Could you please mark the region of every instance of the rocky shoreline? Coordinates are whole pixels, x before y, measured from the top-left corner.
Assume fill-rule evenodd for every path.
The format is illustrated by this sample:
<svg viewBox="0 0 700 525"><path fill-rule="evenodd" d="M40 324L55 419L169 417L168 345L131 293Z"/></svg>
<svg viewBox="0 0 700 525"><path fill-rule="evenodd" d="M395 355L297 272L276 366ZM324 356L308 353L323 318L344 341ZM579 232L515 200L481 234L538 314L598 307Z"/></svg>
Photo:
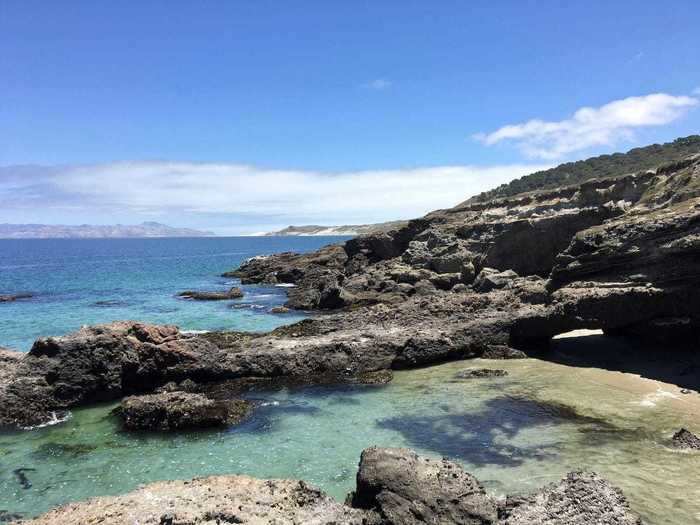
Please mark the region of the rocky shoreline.
<svg viewBox="0 0 700 525"><path fill-rule="evenodd" d="M244 476L219 476L182 481L168 481L151 484L123 496L94 498L85 502L67 504L25 523L38 525L60 523L72 524L95 523L118 525L129 523L166 525L240 523L395 525L430 524L493 525L523 525L527 524L576 525L591 524L638 525L643 522L630 508L622 492L594 473L575 472L533 494L496 498L486 493L479 481L453 462L422 457L407 449L374 448L362 452L356 479L356 488L343 504L301 480L259 480Z"/></svg>
<svg viewBox="0 0 700 525"><path fill-rule="evenodd" d="M136 396L124 401L125 417L134 427L165 430L232 423L244 410L227 411L239 393L252 385L270 387L280 384L345 383L383 384L391 380L392 371L475 357L520 358L532 349L543 350L553 336L576 329L601 329L607 334L697 346L700 334L700 155L655 170L477 203L469 202L419 218L396 230L361 237L308 254L285 253L251 259L225 275L240 279L242 284L290 284L287 307L327 313L266 333L219 332L186 335L176 327L125 321L85 328L65 336L38 339L27 355L0 349L0 426L26 428L54 421L73 407ZM594 475L572 475L559 486L528 500L512 499L506 507L491 506L486 514L452 508L451 500L427 501L425 492L404 494L380 487L371 498L361 481L362 462L352 508L339 508L305 485L238 479L232 485L251 486L269 501L312 501L287 515L324 523L425 523L640 523L626 514L588 514L586 520L556 521L559 514L595 511L597 502L623 497ZM203 490L210 485L232 488L228 477L190 484L162 483L154 491ZM101 505L123 505L118 498L83 506L69 506L57 511L87 516ZM586 500L587 510L566 501L579 487L600 491ZM700 389L700 373L689 368L687 386ZM407 515L401 498L422 503ZM200 299L232 299L229 291ZM470 480L470 493L486 498ZM217 522L203 514L193 522ZM467 372L464 377L488 375L484 372ZM168 523L149 515L152 523ZM432 464L431 472L443 472Z"/></svg>

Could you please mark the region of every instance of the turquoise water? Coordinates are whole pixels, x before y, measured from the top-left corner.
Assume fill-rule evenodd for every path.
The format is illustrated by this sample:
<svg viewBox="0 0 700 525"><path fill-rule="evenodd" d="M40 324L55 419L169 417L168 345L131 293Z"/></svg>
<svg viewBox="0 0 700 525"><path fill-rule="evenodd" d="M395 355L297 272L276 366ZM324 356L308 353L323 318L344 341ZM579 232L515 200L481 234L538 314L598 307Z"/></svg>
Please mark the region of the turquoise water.
<svg viewBox="0 0 700 525"><path fill-rule="evenodd" d="M673 429L698 421L700 404L695 397L681 396L674 387L614 372L574 368L530 359L505 362L471 361L397 373L394 382L384 387L313 387L249 395L259 406L251 418L238 427L215 431L168 434L134 434L121 431L109 405L74 411L73 417L65 423L35 431L0 434L0 509L32 515L61 503L99 495L121 494L146 482L164 479L182 479L211 474L246 474L267 478L304 478L341 500L352 489L360 451L370 445L405 446L433 456L447 456L461 463L495 495L533 490L571 470L594 469L620 486L649 524L665 525L692 524L700 520L700 455L680 452L666 446ZM496 366L510 371L505 378L454 381L455 373L466 366ZM15 472L19 468L32 486L24 488Z"/></svg>
<svg viewBox="0 0 700 525"><path fill-rule="evenodd" d="M0 294L28 292L36 295L32 299L0 304L0 345L27 351L38 336L59 335L78 329L82 325L126 319L175 324L186 330L232 329L256 331L268 329L303 318L300 314L270 315L268 309L285 301L285 290L277 287L243 286L246 297L234 302L196 302L177 298L176 293L189 289L214 290L237 284L234 280L219 277L222 273L235 267L246 258L256 255L287 251L308 251L342 239L338 237L244 237L240 238L133 239L107 240L0 240ZM231 308L234 303L240 308Z"/></svg>
<svg viewBox="0 0 700 525"><path fill-rule="evenodd" d="M568 470L593 469L620 486L648 524L669 525L700 523L700 454L680 452L667 446L670 437L680 426L696 430L700 415L700 395L682 395L678 387L621 373L527 359L492 362L477 360L397 373L394 382L385 386L313 387L249 393L258 408L242 425L221 430L166 434L125 433L111 414L114 404L75 410L68 422L25 432L0 432L0 509L32 516L59 504L95 496L121 494L149 481L188 478L211 474L246 474L259 477L304 478L341 500L352 487L361 449L373 445L411 447L424 454L449 457L461 463L495 495L526 492L561 478ZM268 310L284 301L284 288L245 286L246 297L242 301L196 302L178 299L175 294L186 289L221 289L236 283L218 276L249 256L287 250L310 250L332 240L316 238L235 238L231 239L171 239L103 241L0 241L0 293L36 292L32 300L0 304L0 344L27 350L36 336L66 333L82 325L127 318L174 324L190 330L227 329L262 330L301 318L301 314L274 316ZM462 381L453 379L456 372L467 366L487 366L507 369L508 377ZM554 350L565 352L603 343L599 337L556 341Z"/></svg>

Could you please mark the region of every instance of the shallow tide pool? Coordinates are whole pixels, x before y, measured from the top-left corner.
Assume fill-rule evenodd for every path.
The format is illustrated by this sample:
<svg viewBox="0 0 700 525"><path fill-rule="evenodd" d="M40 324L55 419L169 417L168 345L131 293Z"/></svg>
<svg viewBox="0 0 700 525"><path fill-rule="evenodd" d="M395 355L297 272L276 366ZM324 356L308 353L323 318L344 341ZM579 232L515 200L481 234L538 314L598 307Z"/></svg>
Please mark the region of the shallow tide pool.
<svg viewBox="0 0 700 525"><path fill-rule="evenodd" d="M411 447L424 454L450 457L479 478L490 492L497 495L533 490L574 470L595 470L623 489L631 504L651 524L687 524L700 522L700 455L669 449L668 438L681 426L693 427L700 414L700 395L682 395L678 387L621 373L589 368L576 368L531 359L511 361L472 360L398 373L388 386L313 387L249 395L260 403L254 415L241 426L219 431L153 435L123 433L110 413L114 405L75 410L70 421L44 429L0 434L0 509L34 515L61 503L102 495L120 494L153 480L188 478L213 474L245 474L267 478L304 478L341 500L352 488L361 449L371 445ZM455 372L474 365L507 369L509 376L501 378L454 380Z"/></svg>

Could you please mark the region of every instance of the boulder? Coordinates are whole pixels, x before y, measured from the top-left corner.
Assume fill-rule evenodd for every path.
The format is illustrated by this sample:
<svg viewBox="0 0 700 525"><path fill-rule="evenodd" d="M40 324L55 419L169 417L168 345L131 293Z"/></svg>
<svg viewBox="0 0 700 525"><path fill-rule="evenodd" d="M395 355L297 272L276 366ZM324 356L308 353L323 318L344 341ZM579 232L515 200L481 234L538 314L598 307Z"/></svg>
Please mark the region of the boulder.
<svg viewBox="0 0 700 525"><path fill-rule="evenodd" d="M250 402L243 400L214 401L200 394L175 391L148 395L127 397L122 402L118 411L122 419L125 428L131 430L151 430L166 431L197 428L203 428L229 425L238 423L248 415L251 409Z"/></svg>
<svg viewBox="0 0 700 525"><path fill-rule="evenodd" d="M513 282L518 276L513 270L500 271L492 268L484 268L476 277L472 285L474 290L481 293L487 293L493 290L507 288L511 286Z"/></svg>
<svg viewBox="0 0 700 525"><path fill-rule="evenodd" d="M375 511L382 517L382 524L390 525L439 524L483 525L496 523L497 519L497 508L493 499L488 496L478 480L463 470L460 466L445 459L438 460L422 457L408 449L374 448L363 450L360 460L356 490L349 498L353 507Z"/></svg>

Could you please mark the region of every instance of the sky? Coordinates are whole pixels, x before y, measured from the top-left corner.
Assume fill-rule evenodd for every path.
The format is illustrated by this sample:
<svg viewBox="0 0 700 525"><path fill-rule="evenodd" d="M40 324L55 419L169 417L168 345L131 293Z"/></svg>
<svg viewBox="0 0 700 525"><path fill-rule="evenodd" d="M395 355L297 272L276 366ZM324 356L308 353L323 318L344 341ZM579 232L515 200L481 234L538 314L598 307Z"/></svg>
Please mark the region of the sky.
<svg viewBox="0 0 700 525"><path fill-rule="evenodd" d="M657 2L466 1L252 1L47 2L0 0L0 223L131 224L151 220L234 235L273 230L292 224L352 224L409 218L451 205L519 176L564 162L700 133L700 1Z"/></svg>

